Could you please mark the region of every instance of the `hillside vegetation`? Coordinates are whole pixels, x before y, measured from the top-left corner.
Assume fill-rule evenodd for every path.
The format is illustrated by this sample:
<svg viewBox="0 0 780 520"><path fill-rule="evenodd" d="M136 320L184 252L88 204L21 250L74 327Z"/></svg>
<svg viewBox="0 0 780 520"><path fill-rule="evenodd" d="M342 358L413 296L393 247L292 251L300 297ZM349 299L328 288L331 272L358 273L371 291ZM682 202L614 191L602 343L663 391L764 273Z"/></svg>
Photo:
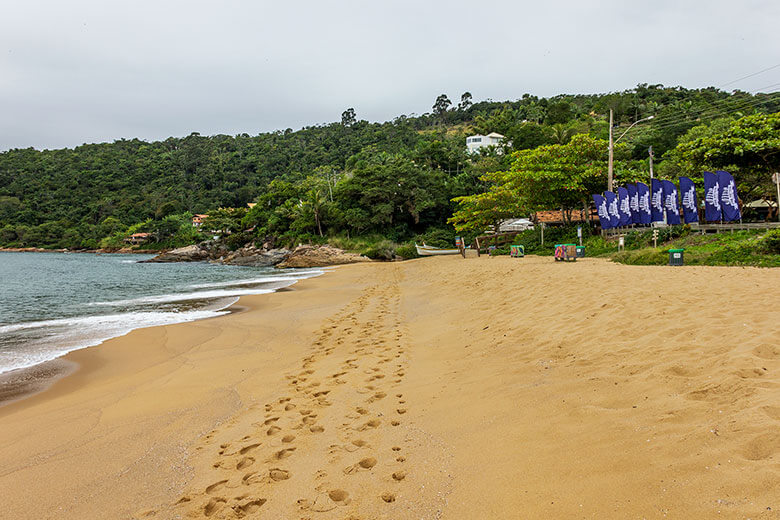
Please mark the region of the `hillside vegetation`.
<svg viewBox="0 0 780 520"><path fill-rule="evenodd" d="M455 235L447 221L460 206L459 199L487 193L520 157L525 165L536 164L521 153L537 150L556 155L558 147L574 146L600 165L605 159L609 109L614 110L618 133L651 114L655 119L634 127L618 146L618 178L630 180L647 172L647 146L653 145L659 173L675 177L696 163L695 152L679 147L714 133L744 116L780 111L779 94L726 93L713 88L694 90L647 84L624 92L599 95L562 95L544 99L525 94L515 101L473 103L466 92L455 106L443 95L436 99L431 114L402 116L385 123L362 122L351 108L343 113L340 122L256 135L192 135L153 142L131 139L58 150L13 149L0 153L0 247L92 248L121 245L123 238L134 232L151 232L152 247L173 247L205 238L189 224L192 213L209 213L213 219L206 228L231 236L231 248L254 239L282 243L373 237L372 244L386 239L400 244L423 235ZM466 152L465 136L475 133L499 132L508 138L505 147L470 157ZM554 197L530 203L520 200L509 213L526 214L542 203L562 208ZM605 172L592 166L581 188L603 183ZM245 210L248 202L258 202L252 210ZM751 165L735 165L747 173ZM755 194L764 189L759 181ZM511 187L521 191L523 183Z"/></svg>

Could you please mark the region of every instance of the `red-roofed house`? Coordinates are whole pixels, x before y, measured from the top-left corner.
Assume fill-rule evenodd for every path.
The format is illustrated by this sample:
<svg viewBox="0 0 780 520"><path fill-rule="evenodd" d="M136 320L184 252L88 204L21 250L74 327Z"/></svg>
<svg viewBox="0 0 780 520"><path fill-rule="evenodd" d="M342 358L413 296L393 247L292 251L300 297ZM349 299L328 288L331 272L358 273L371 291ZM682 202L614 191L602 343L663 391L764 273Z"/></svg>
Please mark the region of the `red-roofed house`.
<svg viewBox="0 0 780 520"><path fill-rule="evenodd" d="M566 223L565 216L562 210L546 210L544 211L538 211L534 214L533 219L537 224L544 223L547 225L561 225ZM593 208L589 208L590 214L590 219L585 211L581 210L572 210L570 217L572 223L581 222L586 222L589 220L597 219L598 215L597 210Z"/></svg>
<svg viewBox="0 0 780 520"><path fill-rule="evenodd" d="M150 233L134 233L124 239L124 243L125 242L132 245L138 245L144 243L148 241L151 235Z"/></svg>
<svg viewBox="0 0 780 520"><path fill-rule="evenodd" d="M208 219L208 214L195 214L192 218L192 225L197 228L200 228L203 222L207 217Z"/></svg>

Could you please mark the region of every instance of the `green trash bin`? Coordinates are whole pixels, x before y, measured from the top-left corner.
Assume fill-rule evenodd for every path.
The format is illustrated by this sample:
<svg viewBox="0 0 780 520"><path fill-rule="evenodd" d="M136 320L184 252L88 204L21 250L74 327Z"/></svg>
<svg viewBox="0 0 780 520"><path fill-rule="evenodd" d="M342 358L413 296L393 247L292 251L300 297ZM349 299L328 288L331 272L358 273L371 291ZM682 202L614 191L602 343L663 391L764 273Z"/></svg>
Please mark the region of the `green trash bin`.
<svg viewBox="0 0 780 520"><path fill-rule="evenodd" d="M684 249L669 249L669 266L680 266L684 265Z"/></svg>
<svg viewBox="0 0 780 520"><path fill-rule="evenodd" d="M578 246L576 247L577 257L580 258L584 258L585 256L585 246Z"/></svg>

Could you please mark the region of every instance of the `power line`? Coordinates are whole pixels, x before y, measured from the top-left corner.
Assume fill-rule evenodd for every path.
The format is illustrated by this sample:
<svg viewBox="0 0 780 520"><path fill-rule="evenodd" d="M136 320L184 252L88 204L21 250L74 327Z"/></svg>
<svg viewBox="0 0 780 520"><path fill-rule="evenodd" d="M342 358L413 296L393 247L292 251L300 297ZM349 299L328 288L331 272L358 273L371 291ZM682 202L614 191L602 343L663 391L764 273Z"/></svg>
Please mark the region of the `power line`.
<svg viewBox="0 0 780 520"><path fill-rule="evenodd" d="M722 88L729 85L733 84L748 78L756 76L763 73L780 67L780 63L754 73L747 75L732 81L726 83L721 85L717 88Z"/></svg>
<svg viewBox="0 0 780 520"><path fill-rule="evenodd" d="M721 111L732 112L752 107L756 107L768 102L772 102L776 100L774 97L762 98L754 97L747 99L738 99L728 98L714 101L703 107L699 107L692 109L691 115L701 118L707 118L716 115L721 115ZM688 116L677 113L673 113L657 118L651 125L655 128L664 128L678 123L683 120L688 120ZM776 94L777 92L764 93L767 95Z"/></svg>
<svg viewBox="0 0 780 520"><path fill-rule="evenodd" d="M670 127L685 121L693 121L696 119L700 120L721 117L731 113L744 110L750 108L757 108L766 103L780 101L775 99L770 98L768 99L749 99L726 103L714 104L707 107L698 112L692 111L690 116L679 114L672 114L661 119L659 119L660 123L650 123L654 128L661 129Z"/></svg>
<svg viewBox="0 0 780 520"><path fill-rule="evenodd" d="M702 114L716 110L722 106L728 106L731 108L755 102L758 103L762 103L768 101L767 99L756 99L759 94L766 95L770 95L778 92L762 92L755 94L745 93L751 97L748 99L734 100L732 95L723 99L719 99L709 103L709 107L704 109L701 113ZM682 117L674 114L670 114L657 119L653 126L658 127L664 125L659 125L658 121L662 121L664 124L676 118L680 118ZM767 89L773 87L780 86L780 83L774 83L759 88L759 90ZM741 108L746 108L746 106L741 106Z"/></svg>

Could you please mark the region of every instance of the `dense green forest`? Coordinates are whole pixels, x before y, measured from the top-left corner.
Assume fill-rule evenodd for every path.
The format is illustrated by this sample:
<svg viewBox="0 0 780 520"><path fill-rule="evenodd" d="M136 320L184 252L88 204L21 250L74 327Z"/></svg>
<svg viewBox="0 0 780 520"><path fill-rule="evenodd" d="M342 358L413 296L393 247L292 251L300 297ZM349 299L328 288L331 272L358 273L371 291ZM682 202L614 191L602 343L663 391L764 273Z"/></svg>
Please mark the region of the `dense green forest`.
<svg viewBox="0 0 780 520"><path fill-rule="evenodd" d="M361 120L352 108L343 112L340 122L255 135L192 135L153 142L131 139L58 150L13 149L0 153L0 246L91 248L121 245L123 237L135 232L150 232L157 247L182 245L204 238L189 224L192 213L210 213L212 222L205 228L231 232L232 245L270 237L285 243L333 237L381 236L400 242L421 234L451 228L447 222L453 214L467 215L474 196L509 189L505 204L516 204L514 214L540 209L543 204L564 208L557 197L529 199L515 197L517 190L529 189L538 194L541 184L510 183L496 172L509 172L520 164L533 170L563 149L582 155L589 168L566 204L573 208L583 200L582 195L603 180L609 109L614 110L616 137L635 122L652 115L653 119L631 128L617 147L617 178L633 179L647 169L648 146L653 146L657 171L672 178L711 164L734 167L753 196L772 193L764 174L777 161L775 120L754 123L768 128L762 150L748 157L728 148L733 125L748 116L780 112L780 95L722 91L712 88L694 90L645 84L623 92L592 95L561 95L544 99L526 94L514 101L473 103L468 92L453 102L444 94L436 99L429 114L400 116L389 122L373 123ZM508 138L503 148L468 156L465 145L466 135L499 132ZM567 182L546 189L563 192L571 188ZM709 149L721 146L722 156L713 157ZM248 202L258 203L246 212Z"/></svg>

